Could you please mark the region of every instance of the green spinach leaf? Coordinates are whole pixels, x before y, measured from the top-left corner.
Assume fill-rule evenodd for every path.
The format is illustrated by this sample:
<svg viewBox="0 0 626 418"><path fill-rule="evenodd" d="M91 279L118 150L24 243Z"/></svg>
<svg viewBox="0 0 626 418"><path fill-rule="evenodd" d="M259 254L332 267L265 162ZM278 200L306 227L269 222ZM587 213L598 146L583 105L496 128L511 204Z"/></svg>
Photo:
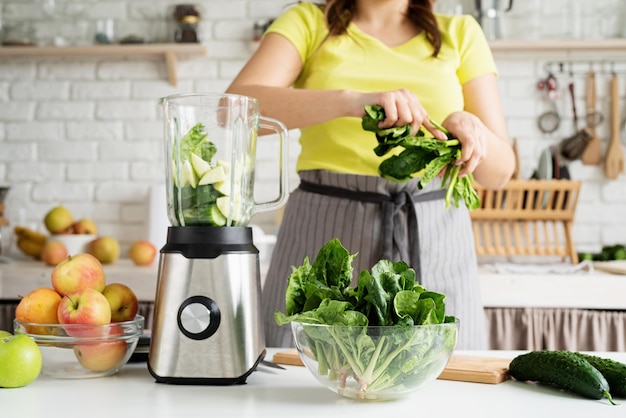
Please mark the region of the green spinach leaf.
<svg viewBox="0 0 626 418"><path fill-rule="evenodd" d="M374 150L376 156L384 156L397 147L401 147L402 151L396 155L392 155L383 160L379 166L379 172L382 177L392 181L405 182L418 175L421 177L417 188L423 188L434 178L444 171L442 187L446 189L445 204L448 209L453 202L457 208L463 199L469 210L480 208L480 199L473 185L474 179L472 173L462 178L457 177L461 167L454 164L461 154L461 146L458 140L453 138L444 141L425 137L425 133L420 129L416 135L412 137L410 125L381 129L378 124L385 119L384 109L379 105L365 106L365 114L362 119L362 129L375 133L378 143ZM431 122L446 134L451 135L442 126L431 120Z"/></svg>

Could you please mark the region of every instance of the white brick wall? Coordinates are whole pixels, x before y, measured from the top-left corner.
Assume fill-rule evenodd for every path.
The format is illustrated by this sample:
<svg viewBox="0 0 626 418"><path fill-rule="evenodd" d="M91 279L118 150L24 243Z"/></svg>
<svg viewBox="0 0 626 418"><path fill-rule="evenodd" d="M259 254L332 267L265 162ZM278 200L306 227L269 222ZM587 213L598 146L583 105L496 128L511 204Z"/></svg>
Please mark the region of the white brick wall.
<svg viewBox="0 0 626 418"><path fill-rule="evenodd" d="M149 189L163 182L163 130L158 98L173 93L223 91L250 55L249 45L254 21L279 15L292 0L205 0L195 2L203 15L200 32L209 52L207 56L180 58L177 69L178 86L168 84L164 61L157 57L44 57L0 59L0 183L12 186L7 201L9 216L14 223L20 221L41 226L41 219L53 204L65 204L79 217L93 217L100 226L101 234L116 236L125 248L132 240L147 237ZM536 89L537 80L545 76L544 65L547 61L597 62L614 60L620 64L621 97L626 96L626 53L598 53L496 53L502 95L510 136L518 138L522 160L522 176L529 178L541 151L572 133L571 105L564 89L557 107L563 115L562 127L552 135L543 134L537 129L536 118L547 107ZM47 17L41 9L41 0L1 0L0 11L5 26L24 21L32 24L40 44L50 43L54 34L81 34L76 18L81 20L84 39L70 41L88 43L100 18L114 19L117 38L136 32L145 35L148 40L171 40L174 27L169 17L174 0L108 0L99 2L79 0L56 0L57 14ZM583 36L587 39L623 35L625 8L623 0L598 0L592 3L581 0L529 1L515 2L513 11L501 17L504 37L527 39ZM573 161L569 167L573 176L584 182L573 235L579 249L596 250L600 245L626 241L626 227L623 218L626 211L626 182L623 176L613 181L604 179L601 167L590 167ZM272 199L276 191L275 139L263 137L258 152L256 200ZM605 67L598 74L598 104L603 114L608 112L608 73ZM584 114L584 68L578 65L575 78L579 114ZM290 187L295 187L298 179L293 175L299 146L294 130L290 148ZM255 220L271 231L275 214L260 214ZM606 148L609 130L606 122L597 129ZM567 74L557 73L563 87L567 86ZM582 15L576 18L566 10L581 10ZM447 7L452 1L438 0L438 7Z"/></svg>

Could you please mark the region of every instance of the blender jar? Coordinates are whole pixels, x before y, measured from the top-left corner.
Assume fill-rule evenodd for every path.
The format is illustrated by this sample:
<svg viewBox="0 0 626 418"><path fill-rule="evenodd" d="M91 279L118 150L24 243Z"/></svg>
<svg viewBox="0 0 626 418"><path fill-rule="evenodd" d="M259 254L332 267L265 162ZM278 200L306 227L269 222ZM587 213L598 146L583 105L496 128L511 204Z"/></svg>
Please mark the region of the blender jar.
<svg viewBox="0 0 626 418"><path fill-rule="evenodd" d="M288 133L286 127L277 120L259 115L258 101L251 97L228 94L178 94L162 98L166 141L166 191L168 219L173 226L246 226L254 214L277 209L283 205L287 198L287 145ZM279 185L276 199L264 202L254 202L254 186L257 134L260 128L273 131L279 135Z"/></svg>

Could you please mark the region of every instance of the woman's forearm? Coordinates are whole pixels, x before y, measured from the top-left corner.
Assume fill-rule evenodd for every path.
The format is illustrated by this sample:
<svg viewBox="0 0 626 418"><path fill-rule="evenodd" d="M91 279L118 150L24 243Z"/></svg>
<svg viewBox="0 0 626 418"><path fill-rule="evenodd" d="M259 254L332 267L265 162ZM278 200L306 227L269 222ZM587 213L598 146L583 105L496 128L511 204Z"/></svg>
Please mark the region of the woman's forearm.
<svg viewBox="0 0 626 418"><path fill-rule="evenodd" d="M239 94L256 98L260 105L260 113L264 116L275 118L285 124L288 129L295 129L325 122L340 117L351 116L360 118L362 110L355 107L355 93L345 90L303 90L291 88L265 86L257 85L233 85L228 88L227 93Z"/></svg>

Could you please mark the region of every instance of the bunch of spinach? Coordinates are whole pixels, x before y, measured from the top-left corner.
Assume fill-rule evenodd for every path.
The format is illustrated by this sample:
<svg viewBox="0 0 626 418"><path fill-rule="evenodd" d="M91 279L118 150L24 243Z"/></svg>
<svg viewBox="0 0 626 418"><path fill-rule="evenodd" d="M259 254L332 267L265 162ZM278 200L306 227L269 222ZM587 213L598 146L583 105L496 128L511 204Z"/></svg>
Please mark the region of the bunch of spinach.
<svg viewBox="0 0 626 418"><path fill-rule="evenodd" d="M365 114L362 119L362 129L375 133L378 143L374 150L377 156L384 156L396 147L404 148L399 154L388 157L379 166L379 172L382 177L397 182L404 182L410 180L415 174L420 173L420 179L418 185L420 189L424 187L445 168L441 186L446 189L446 208L450 207L452 200L457 208L462 198L470 211L480 207L480 199L473 185L474 179L471 173L461 178L458 176L461 166L454 163L461 156L461 145L457 139L440 140L427 137L421 129L413 137L410 125L382 129L377 125L385 119L384 109L379 105L365 106ZM440 125L431 120L436 127L450 137L450 133Z"/></svg>
<svg viewBox="0 0 626 418"><path fill-rule="evenodd" d="M320 249L313 263L306 256L301 266L295 267L289 277L286 292L286 312L277 311L274 316L276 323L282 325L292 322L302 323L312 351L318 363L318 372L344 384L348 377L354 378L358 383L362 395L394 386L411 384L414 377L429 367L440 367L438 361L444 353L453 349L456 343L456 326L416 329L414 325L453 323L457 321L455 316L445 316L445 295L427 290L416 281L415 271L405 263L380 260L372 268L361 272L355 287L351 287L353 269L352 263L357 254L350 254L336 237ZM332 327L307 326L306 324L319 325L332 325Z"/></svg>

